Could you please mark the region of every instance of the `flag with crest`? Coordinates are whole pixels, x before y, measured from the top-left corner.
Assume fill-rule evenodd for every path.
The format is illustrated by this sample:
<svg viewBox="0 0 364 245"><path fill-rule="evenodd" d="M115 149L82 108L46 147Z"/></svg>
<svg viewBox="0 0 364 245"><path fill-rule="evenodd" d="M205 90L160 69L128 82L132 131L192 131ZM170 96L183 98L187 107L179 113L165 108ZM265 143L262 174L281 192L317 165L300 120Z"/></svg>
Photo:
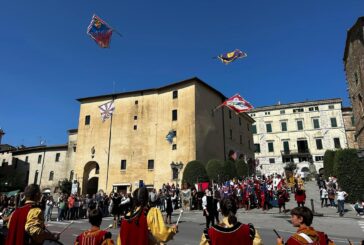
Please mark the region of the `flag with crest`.
<svg viewBox="0 0 364 245"><path fill-rule="evenodd" d="M108 48L110 43L111 38L113 31L113 29L104 21L101 18L94 14L90 23L87 30L87 34L93 39L94 39L97 44L101 47L104 48Z"/></svg>
<svg viewBox="0 0 364 245"><path fill-rule="evenodd" d="M103 122L112 116L113 113L115 109L113 101L110 101L106 103L99 106L100 114L101 112L101 117Z"/></svg>
<svg viewBox="0 0 364 245"><path fill-rule="evenodd" d="M247 57L247 54L244 52L238 49L235 49L234 51L219 55L219 56L216 57L221 60L224 64L228 64L235 60L239 58L243 58Z"/></svg>
<svg viewBox="0 0 364 245"><path fill-rule="evenodd" d="M237 94L225 101L222 105L226 106L234 111L238 113L246 112L254 108L253 107L248 101L247 101L238 94Z"/></svg>

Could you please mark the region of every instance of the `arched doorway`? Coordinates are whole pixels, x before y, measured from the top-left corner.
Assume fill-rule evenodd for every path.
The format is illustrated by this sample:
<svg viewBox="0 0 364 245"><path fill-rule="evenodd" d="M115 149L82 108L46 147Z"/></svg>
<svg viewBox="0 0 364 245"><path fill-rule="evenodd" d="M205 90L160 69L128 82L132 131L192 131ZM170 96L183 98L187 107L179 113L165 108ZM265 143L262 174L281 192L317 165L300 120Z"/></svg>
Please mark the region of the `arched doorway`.
<svg viewBox="0 0 364 245"><path fill-rule="evenodd" d="M83 177L82 194L94 194L97 192L98 188L98 183L99 177L98 179L99 173L99 167L98 163L94 161L90 161L85 165L83 173Z"/></svg>

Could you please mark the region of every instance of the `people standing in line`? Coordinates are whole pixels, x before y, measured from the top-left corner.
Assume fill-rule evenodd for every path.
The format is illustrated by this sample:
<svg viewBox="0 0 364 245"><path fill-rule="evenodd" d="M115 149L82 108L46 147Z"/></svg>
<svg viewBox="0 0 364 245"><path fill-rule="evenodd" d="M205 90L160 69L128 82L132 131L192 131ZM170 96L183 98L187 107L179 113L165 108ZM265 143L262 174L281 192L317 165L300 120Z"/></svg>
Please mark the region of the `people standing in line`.
<svg viewBox="0 0 364 245"><path fill-rule="evenodd" d="M336 191L333 187L329 187L328 190L328 198L330 205L330 207L336 207L335 200Z"/></svg>
<svg viewBox="0 0 364 245"><path fill-rule="evenodd" d="M282 237L277 238L277 245L294 245L317 244L333 245L334 243L329 239L325 233L316 230L311 226L313 219L313 213L309 208L305 207L297 207L291 210L291 222L294 227L297 227L297 232L288 239L285 244Z"/></svg>
<svg viewBox="0 0 364 245"><path fill-rule="evenodd" d="M259 245L263 244L262 240L258 232L252 224L243 224L237 221L236 214L237 210L237 206L235 201L231 196L226 198L222 199L220 205L223 218L221 223L205 229L200 241L200 245L220 245L224 244L235 245L247 244L252 245Z"/></svg>
<svg viewBox="0 0 364 245"><path fill-rule="evenodd" d="M65 202L64 197L62 194L58 200L58 214L57 221L61 221L65 219L65 212L66 206Z"/></svg>
<svg viewBox="0 0 364 245"><path fill-rule="evenodd" d="M68 198L68 220L73 220L74 218L74 207L75 199L73 194L71 194Z"/></svg>
<svg viewBox="0 0 364 245"><path fill-rule="evenodd" d="M205 194L202 198L202 204L203 212L203 216L205 216L206 220L206 228L209 228L210 224L214 225L214 207L213 198L211 194L211 190L209 188L205 190Z"/></svg>
<svg viewBox="0 0 364 245"><path fill-rule="evenodd" d="M345 199L348 195L345 191L343 191L341 187L339 187L337 193L336 192L337 196L338 209L337 213L338 212L340 216L343 216L345 211L344 207Z"/></svg>
<svg viewBox="0 0 364 245"><path fill-rule="evenodd" d="M173 225L169 227L165 225L160 209L154 207L150 208L148 206L148 191L146 187L142 187L133 191L133 206L131 210L125 217L122 221L117 242L118 245L143 245L147 244L152 245L163 244L167 242L173 238L177 231L177 226Z"/></svg>
<svg viewBox="0 0 364 245"><path fill-rule="evenodd" d="M300 206L304 207L305 202L306 198L305 189L304 191L300 185L298 185L298 189L296 191L295 195L295 199L297 203L297 206L300 207Z"/></svg>
<svg viewBox="0 0 364 245"><path fill-rule="evenodd" d="M173 211L173 200L172 195L174 194L170 192L172 191L167 191L165 199L166 215L165 219L165 223L170 224L171 224L171 218Z"/></svg>
<svg viewBox="0 0 364 245"><path fill-rule="evenodd" d="M16 209L12 214L9 221L8 228L9 226L8 235L6 239L5 245L15 245L38 244L42 244L46 240L59 240L59 233L51 233L46 230L44 222L44 215L41 208L38 205L42 195L40 189L39 185L31 184L26 187L24 192L26 200L24 206Z"/></svg>
<svg viewBox="0 0 364 245"><path fill-rule="evenodd" d="M77 237L74 243L74 245L113 245L114 243L112 239L111 238L112 236L110 232L103 230L100 229L100 228L102 221L102 217L103 217L101 209L97 208L90 211L89 216L89 221L91 225L90 229L83 232L78 236Z"/></svg>

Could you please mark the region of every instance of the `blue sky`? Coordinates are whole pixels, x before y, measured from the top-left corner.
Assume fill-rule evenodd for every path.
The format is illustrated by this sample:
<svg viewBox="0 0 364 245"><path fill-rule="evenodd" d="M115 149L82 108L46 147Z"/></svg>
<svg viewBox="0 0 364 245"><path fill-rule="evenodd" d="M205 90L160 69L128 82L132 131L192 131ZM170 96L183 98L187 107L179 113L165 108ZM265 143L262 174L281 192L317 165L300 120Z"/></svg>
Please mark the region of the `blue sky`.
<svg viewBox="0 0 364 245"><path fill-rule="evenodd" d="M48 145L66 143L68 129L77 128L79 112L78 98L112 93L115 82L115 92L121 92L158 87L174 82L197 76L229 97L238 92L256 107L270 104L340 97L344 100L344 105L349 105L343 63L343 55L347 31L364 12L364 0L309 0L301 1L283 0L239 1L195 0L173 1L169 0L141 1L72 1L68 0L18 1L2 1L0 19L2 24L0 43L0 81L1 101L0 126L7 132L2 143L31 146L39 144L40 138L45 139ZM86 34L87 27L94 12L123 34L123 38L113 34L110 49L101 49ZM236 48L246 51L249 57L225 66L211 57Z"/></svg>

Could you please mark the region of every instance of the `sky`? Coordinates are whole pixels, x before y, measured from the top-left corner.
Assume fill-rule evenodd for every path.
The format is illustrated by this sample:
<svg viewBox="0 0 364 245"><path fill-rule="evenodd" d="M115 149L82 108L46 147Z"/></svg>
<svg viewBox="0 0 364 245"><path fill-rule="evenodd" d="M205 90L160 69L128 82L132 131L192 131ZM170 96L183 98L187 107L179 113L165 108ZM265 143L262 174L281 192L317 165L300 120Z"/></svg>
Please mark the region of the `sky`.
<svg viewBox="0 0 364 245"><path fill-rule="evenodd" d="M16 146L23 145L30 146L39 145L40 140L45 140L47 145L63 144L67 142L67 130L77 128L80 103L75 99L85 97L159 87L196 76L229 97L237 93L241 95L256 107L284 103L333 98L342 98L344 107L349 105L343 62L343 56L347 31L364 12L364 0L283 0L275 1L269 0L251 1L191 0L175 1L167 0L139 1L123 0L93 1L49 0L23 1L2 1L0 20L2 24L0 37L0 96L1 100L0 127L7 133L1 142ZM114 33L109 49L101 49L86 33L92 14L96 14L121 33L123 38ZM246 58L237 60L227 66L212 57L237 48L249 54Z"/></svg>

